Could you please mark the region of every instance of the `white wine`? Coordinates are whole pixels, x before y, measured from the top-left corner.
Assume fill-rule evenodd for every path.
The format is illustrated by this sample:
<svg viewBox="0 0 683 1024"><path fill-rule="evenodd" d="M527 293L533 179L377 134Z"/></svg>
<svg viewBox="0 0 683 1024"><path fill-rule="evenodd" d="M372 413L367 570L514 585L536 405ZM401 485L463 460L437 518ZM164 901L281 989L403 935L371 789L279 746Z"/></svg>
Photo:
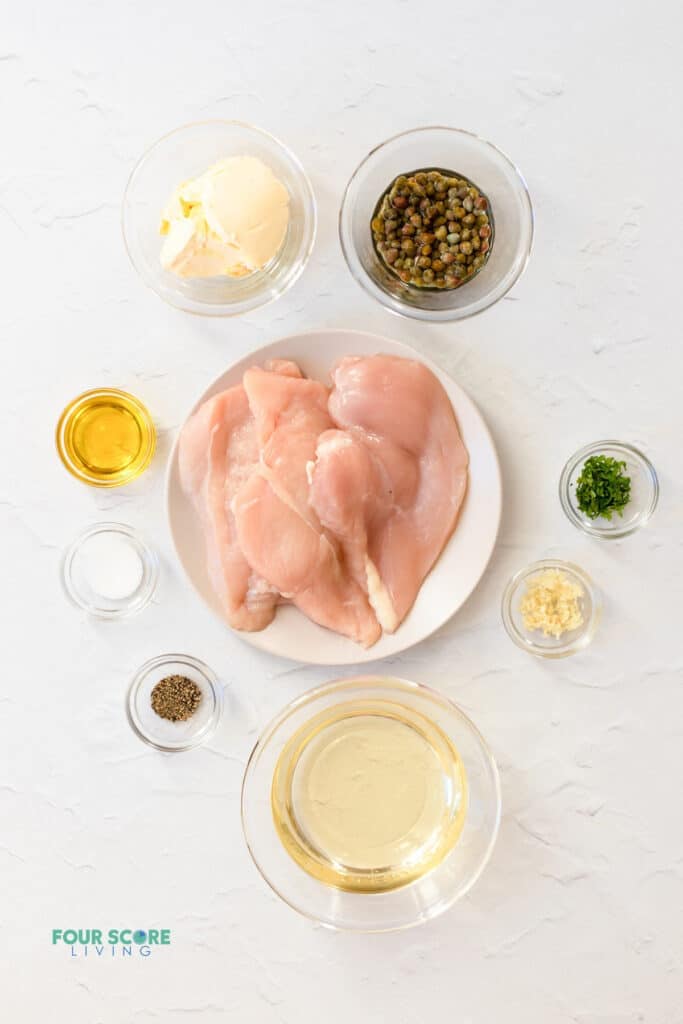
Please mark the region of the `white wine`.
<svg viewBox="0 0 683 1024"><path fill-rule="evenodd" d="M391 701L361 699L331 707L311 718L290 739L281 752L274 773L271 794L272 809L276 830L288 854L315 879L344 890L368 893L385 892L410 883L438 865L455 845L462 829L467 807L467 787L463 764L455 748L437 724L411 708Z"/></svg>

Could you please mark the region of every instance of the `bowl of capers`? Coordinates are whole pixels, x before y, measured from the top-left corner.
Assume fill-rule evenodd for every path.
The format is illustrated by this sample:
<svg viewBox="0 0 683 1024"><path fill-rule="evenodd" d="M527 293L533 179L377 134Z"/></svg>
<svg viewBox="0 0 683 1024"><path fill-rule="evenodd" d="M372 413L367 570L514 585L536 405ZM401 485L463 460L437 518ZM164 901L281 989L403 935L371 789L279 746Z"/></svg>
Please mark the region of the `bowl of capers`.
<svg viewBox="0 0 683 1024"><path fill-rule="evenodd" d="M461 319L486 309L506 294L522 274L529 257L533 233L533 211L525 181L515 165L498 148L467 131L445 127L427 127L402 133L375 147L356 169L344 193L339 220L341 246L351 273L366 291L393 313L425 320L442 321Z"/></svg>

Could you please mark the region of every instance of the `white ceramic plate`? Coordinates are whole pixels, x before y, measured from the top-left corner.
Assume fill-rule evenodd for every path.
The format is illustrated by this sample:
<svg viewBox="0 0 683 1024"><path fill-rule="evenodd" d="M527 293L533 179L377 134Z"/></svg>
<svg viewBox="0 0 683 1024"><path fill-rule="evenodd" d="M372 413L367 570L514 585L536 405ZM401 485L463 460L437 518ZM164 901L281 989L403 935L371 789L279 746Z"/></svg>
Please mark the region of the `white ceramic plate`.
<svg viewBox="0 0 683 1024"><path fill-rule="evenodd" d="M470 459L469 487L456 529L434 569L425 580L412 610L393 636L386 634L368 651L345 638L314 624L293 606L280 606L273 622L264 631L238 634L241 638L259 649L300 662L328 665L360 664L394 655L418 643L439 628L463 605L478 583L488 563L496 541L501 514L502 492L499 464L490 433L474 403L450 377L415 350L397 341L364 332L341 329L312 331L287 337L254 351L221 374L198 399L192 411L211 396L240 382L246 369L274 358L291 358L299 364L306 375L326 380L334 364L344 356L383 353L421 360L439 378L451 400ZM220 606L208 580L203 539L194 509L179 485L177 438L170 455L167 480L167 509L172 538L179 560L190 582L206 604L222 619Z"/></svg>

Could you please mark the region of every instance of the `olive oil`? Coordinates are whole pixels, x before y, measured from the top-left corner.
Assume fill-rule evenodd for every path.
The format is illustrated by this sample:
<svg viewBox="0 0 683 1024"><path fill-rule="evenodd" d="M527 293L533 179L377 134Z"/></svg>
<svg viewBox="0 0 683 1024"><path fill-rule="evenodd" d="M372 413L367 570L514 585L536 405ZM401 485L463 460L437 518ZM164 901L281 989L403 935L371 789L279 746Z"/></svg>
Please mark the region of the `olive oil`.
<svg viewBox="0 0 683 1024"><path fill-rule="evenodd" d="M281 752L273 776L271 803L276 831L288 854L309 874L320 881L343 890L366 893L386 892L408 884L437 866L454 847L461 832L467 809L467 784L461 757L438 725L411 708L385 700L360 700L329 708L309 720L291 738Z"/></svg>
<svg viewBox="0 0 683 1024"><path fill-rule="evenodd" d="M153 422L146 408L133 395L114 389L97 389L83 394L70 403L61 415L57 428L57 446L61 459L68 470L80 479L94 486L111 487L127 483L139 476L149 464L155 448L156 434Z"/></svg>

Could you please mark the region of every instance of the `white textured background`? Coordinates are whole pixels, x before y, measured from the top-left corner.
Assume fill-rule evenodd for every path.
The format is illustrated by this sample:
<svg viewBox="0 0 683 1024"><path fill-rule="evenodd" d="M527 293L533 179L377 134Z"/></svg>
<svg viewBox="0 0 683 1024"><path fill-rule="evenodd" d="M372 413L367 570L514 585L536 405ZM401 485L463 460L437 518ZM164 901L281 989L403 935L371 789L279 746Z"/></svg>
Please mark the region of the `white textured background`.
<svg viewBox="0 0 683 1024"><path fill-rule="evenodd" d="M2 377L0 736L0 1014L9 1022L253 1024L414 1024L445 1019L456 1024L679 1024L683 1019L682 611L681 392L681 7L669 2L411 2L335 3L274 0L243 4L213 0L101 3L8 3L0 37L0 237ZM317 929L277 902L256 874L242 842L237 801L243 765L260 727L286 700L335 671L302 668L254 653L204 612L172 563L162 507L164 462L173 433L198 391L234 358L279 335L324 325L367 328L414 344L450 370L483 408L499 445L507 490L502 534L489 573L462 613L435 637L392 663L396 670L443 689L466 709L489 739L502 769L505 816L494 859L472 895L436 922L404 935L361 937ZM118 227L121 196L131 165L154 138L185 121L210 115L252 120L287 141L307 166L320 204L320 233L309 268L286 298L239 321L203 321L172 310L144 288L127 262ZM527 273L505 302L467 323L436 328L393 318L362 293L345 270L336 235L336 212L345 180L370 146L399 130L432 121L471 128L508 151L527 176L537 216L536 244ZM590 652L558 664L538 663L510 645L497 610L504 582L521 564L549 553L573 558L594 574L607 596L603 626ZM82 487L62 470L53 448L53 427L62 405L82 389L101 383L129 388L150 406L160 427L160 449L151 471L131 487L106 495ZM606 435L633 441L649 453L661 475L662 500L651 526L625 541L606 545L580 536L565 520L555 492L560 466L575 447ZM127 681L143 660L172 648L194 653L216 668L227 686L227 713L210 748L172 758L149 751L131 734L122 711ZM114 518L141 528L162 552L163 573L155 605L125 624L84 622L64 601L58 579L59 552L88 522ZM85 961L49 945L52 927L151 927L171 927L174 944L148 959Z"/></svg>

